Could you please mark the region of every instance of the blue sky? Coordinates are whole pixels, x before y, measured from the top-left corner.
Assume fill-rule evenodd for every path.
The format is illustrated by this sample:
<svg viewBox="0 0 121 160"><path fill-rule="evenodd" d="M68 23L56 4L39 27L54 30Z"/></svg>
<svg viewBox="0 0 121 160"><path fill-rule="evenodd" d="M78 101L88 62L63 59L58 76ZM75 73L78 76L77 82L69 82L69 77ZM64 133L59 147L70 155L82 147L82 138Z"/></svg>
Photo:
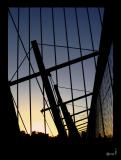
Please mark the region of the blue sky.
<svg viewBox="0 0 121 160"><path fill-rule="evenodd" d="M74 8L65 8L67 26L68 42L69 47L75 47L75 49L69 48L70 59L74 59L80 57L80 53L78 36L75 16L75 12ZM32 120L33 130L44 132L43 118L40 111L43 107L43 102L42 95L36 83L35 79L32 79ZM17 68L17 34L13 24L9 15L8 16L8 71L9 71L8 75L9 81ZM77 13L78 19L81 44L82 49L88 49L92 50L92 46L87 14L86 8L77 8ZM29 88L28 90L29 81L19 84L19 106L20 112L26 125L29 133ZM47 44L54 45L52 23L52 8L42 8L42 36L43 38L42 43ZM64 23L63 10L62 8L54 8L54 19L55 35L55 39L56 45L64 46L68 45L66 43L65 27ZM101 25L97 8L89 8L91 27L94 43L94 49L97 50L99 49L100 36L101 32ZM40 45L41 41L40 12L40 8L30 8L31 16L31 22L30 37L31 41L36 40ZM20 8L20 35L25 46L27 53L29 49L28 28L28 8ZM86 90L91 92L93 90L93 86L95 73L94 59L92 58L83 62L84 64L84 70L86 82ZM73 89L85 90L84 89L82 72L81 63L76 63L78 64L71 65L72 81L72 85ZM48 68L55 65L54 52L54 47L52 46L43 45L43 60L46 68ZM58 85L70 88L69 67L66 67L58 70ZM67 48L61 47L56 47L57 60L57 64L60 64L64 62L68 61ZM29 75L29 64L27 58L22 65L19 71L19 78ZM71 98L71 90L69 89L59 88L63 101L70 100ZM83 110L86 105L85 102L85 98L74 102L75 106L75 112ZM54 135L58 134L56 128L48 111L47 110L46 116ZM34 55L33 50L31 50L31 62L35 72L39 72ZM19 63L21 62L25 55L24 51L20 42L19 49ZM16 24L17 26L17 8L9 8ZM84 95L84 91L73 90L74 99L79 96ZM12 92L16 101L16 85L11 87ZM93 51L86 50L82 50L82 54L85 55L90 53ZM68 106L69 111L72 115L72 105L71 102ZM55 70L52 74L52 78L56 84ZM88 106L90 108L91 96L87 98L88 100ZM76 116L77 120L82 118L86 115L81 115ZM103 20L103 13L104 9L100 8L102 18ZM39 81L42 87L41 77L38 77ZM21 130L23 130L21 122L20 123ZM47 131L51 136L51 134L47 127ZM76 107L76 105L82 106L84 107ZM13 80L17 78L16 74ZM40 49L41 52L41 46L39 45Z"/></svg>

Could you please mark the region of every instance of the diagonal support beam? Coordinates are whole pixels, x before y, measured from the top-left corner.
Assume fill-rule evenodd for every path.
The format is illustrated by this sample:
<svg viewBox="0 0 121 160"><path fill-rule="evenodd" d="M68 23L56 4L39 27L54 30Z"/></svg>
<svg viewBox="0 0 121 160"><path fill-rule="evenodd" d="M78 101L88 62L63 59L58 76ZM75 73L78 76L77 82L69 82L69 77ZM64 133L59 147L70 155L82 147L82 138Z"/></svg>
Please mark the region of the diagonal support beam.
<svg viewBox="0 0 121 160"><path fill-rule="evenodd" d="M44 86L48 100L51 108L55 124L57 128L58 132L60 136L60 137L65 139L67 136L66 132L64 128L64 125L63 125L61 117L60 118L59 108L56 107L56 103L53 93L48 77L47 73L46 75L46 70L41 56L37 42L35 40L31 42L33 49L36 61L37 61L37 63L41 76Z"/></svg>
<svg viewBox="0 0 121 160"><path fill-rule="evenodd" d="M87 55L77 58L73 60L71 60L67 62L60 64L50 68L46 69L46 71L49 75L49 73L58 69L60 69L67 66L77 63L81 61L86 60L95 56L99 55L99 52L95 52L91 53ZM10 82L9 80L9 85L11 86L16 84L19 83L24 82L28 80L36 77L42 75L40 74L42 73L39 72L35 73L31 75L24 77L21 78L17 80Z"/></svg>
<svg viewBox="0 0 121 160"><path fill-rule="evenodd" d="M76 127L72 119L72 117L71 117L69 112L68 112L66 104L64 104L60 95L57 85L54 85L55 90L58 98L58 103L62 105L60 105L65 121L66 121L66 123L69 133L69 137L76 139L74 140L79 140L80 136Z"/></svg>

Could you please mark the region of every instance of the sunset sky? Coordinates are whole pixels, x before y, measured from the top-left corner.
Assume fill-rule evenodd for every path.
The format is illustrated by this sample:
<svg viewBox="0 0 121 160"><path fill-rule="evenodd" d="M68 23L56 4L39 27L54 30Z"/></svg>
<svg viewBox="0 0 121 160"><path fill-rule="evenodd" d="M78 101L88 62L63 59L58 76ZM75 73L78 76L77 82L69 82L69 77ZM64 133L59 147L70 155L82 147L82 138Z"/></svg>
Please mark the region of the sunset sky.
<svg viewBox="0 0 121 160"><path fill-rule="evenodd" d="M42 8L42 33L43 41L42 39L43 47L43 60L46 68L49 68L55 65L54 54L54 47L45 45L46 44L53 45L54 43L52 24L52 8ZM32 130L35 131L44 132L44 119L40 111L43 107L43 98L39 88L34 77L31 81L32 93ZM74 8L65 8L67 25L68 41L70 47L75 47L75 49L69 48L70 60L80 57L79 45L75 15L75 11ZM9 81L10 81L17 68L17 33L14 26L10 16L8 13L8 77ZM79 25L80 37L81 41L82 53L84 55L92 53L92 46L87 14L86 8L77 8L77 12ZM28 133L30 133L30 128L29 105L29 81L19 83L19 110L22 117L26 126ZM55 35L55 39L56 45L67 46L66 42L64 21L63 10L62 8L54 8L54 17ZM58 84L60 93L62 97L63 101L71 100L71 89L60 88L65 87L70 88L69 67L66 67L58 70ZM84 89L82 73L81 63L77 63L71 66L72 82L73 89L79 89L73 91L74 98L84 95ZM31 41L36 40L40 45L41 41L40 8L30 8L31 19L30 36ZM89 8L90 17L92 33L94 42L94 49L97 50L99 49L100 36L101 32L101 25L99 17L99 13L97 8ZM28 24L28 8L20 8L20 35L25 47L27 52L29 51ZM84 70L86 83L86 87L87 93L92 92L93 88L94 78L95 74L94 57L85 61L84 62ZM60 64L64 62L68 61L67 48L61 47L56 47L57 59L57 64ZM29 64L27 58L19 69L19 78L29 75ZM54 136L57 135L57 131L49 111L46 111L46 119L51 129ZM75 113L80 111L86 109L85 98L74 102L75 108ZM37 65L34 55L33 50L31 50L31 63L33 67L35 72L39 72ZM25 56L25 53L20 42L19 43L19 65ZM17 26L18 8L9 8ZM17 85L15 85L10 87L16 102L17 89ZM76 116L76 120L78 120L85 117L85 112ZM72 109L72 103L68 103L67 107L70 113L73 114ZM56 83L55 71L51 73L54 83ZM87 97L88 103L88 107L90 107L91 100L91 96ZM19 117L20 130L24 130L24 128ZM103 15L104 9L100 7L101 17L103 20ZM52 136L52 135L47 125L47 133ZM42 89L42 82L41 77L38 78ZM12 80L12 81L17 79L17 73ZM40 51L41 53L41 47L39 44ZM33 73L31 69L31 74ZM83 50L88 49L90 50Z"/></svg>

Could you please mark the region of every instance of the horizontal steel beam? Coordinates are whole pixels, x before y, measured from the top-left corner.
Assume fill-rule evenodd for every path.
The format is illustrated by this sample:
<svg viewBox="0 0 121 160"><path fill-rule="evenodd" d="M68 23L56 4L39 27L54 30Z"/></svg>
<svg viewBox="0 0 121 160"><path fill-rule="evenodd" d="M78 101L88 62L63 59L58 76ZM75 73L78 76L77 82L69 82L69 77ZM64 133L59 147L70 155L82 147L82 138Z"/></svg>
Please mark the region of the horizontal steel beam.
<svg viewBox="0 0 121 160"><path fill-rule="evenodd" d="M87 112L87 109L76 113L72 115L69 116L72 116L77 115L83 113L83 112ZM90 110L89 108L88 110ZM63 117L62 119L64 119Z"/></svg>
<svg viewBox="0 0 121 160"><path fill-rule="evenodd" d="M87 129L87 125L77 128L78 131L81 131ZM68 128L64 129L67 130L68 130Z"/></svg>
<svg viewBox="0 0 121 160"><path fill-rule="evenodd" d="M75 123L82 121L86 119L88 119L88 117L75 121Z"/></svg>
<svg viewBox="0 0 121 160"><path fill-rule="evenodd" d="M79 62L93 57L99 55L99 53L98 52L94 52L92 53L91 53L87 55L74 59L63 63L55 66L48 69L47 68L47 72L51 72L56 70L59 69L64 68L65 67Z"/></svg>
<svg viewBox="0 0 121 160"><path fill-rule="evenodd" d="M87 109L76 113L70 116L72 116L77 115L83 113L84 112L86 112L91 109Z"/></svg>
<svg viewBox="0 0 121 160"><path fill-rule="evenodd" d="M92 95L93 93L92 91L91 93L78 97L72 100L70 100L62 103L64 104L71 103L73 101L74 101L87 97ZM52 109L49 107L45 109L40 110L42 111L40 112L42 112ZM60 105L55 105L58 107L61 105L59 104Z"/></svg>
<svg viewBox="0 0 121 160"><path fill-rule="evenodd" d="M46 71L49 75L49 73L58 69L64 68L65 67L79 62L93 57L99 55L99 52L95 52L91 53L87 55L77 58L73 60L68 61L58 65L54 66L50 68L46 69ZM17 80L15 80L11 82L9 80L9 84L10 86L15 85L18 83L20 83L28 80L36 77L41 75L40 72L36 72L38 73L35 73L31 75L24 77L21 78Z"/></svg>
<svg viewBox="0 0 121 160"><path fill-rule="evenodd" d="M34 78L38 77L39 75L40 77L40 72L36 72L38 73L35 73L31 75L24 77L17 79L19 80L9 81L9 86L12 86L18 84L16 83L21 83L31 79Z"/></svg>
<svg viewBox="0 0 121 160"><path fill-rule="evenodd" d="M86 131L87 130L86 126L85 128L79 129L78 130L79 132Z"/></svg>
<svg viewBox="0 0 121 160"><path fill-rule="evenodd" d="M87 129L87 125L77 128L78 130L83 129Z"/></svg>
<svg viewBox="0 0 121 160"><path fill-rule="evenodd" d="M86 119L87 119L89 118L85 118L75 121L75 124L78 122L82 121ZM66 127L68 125L63 125ZM63 117L63 119L64 119L64 118Z"/></svg>
<svg viewBox="0 0 121 160"><path fill-rule="evenodd" d="M70 102L76 101L83 98L93 95L93 92L90 93L79 97L78 97L72 100L70 100L62 103L68 104L66 103L72 103Z"/></svg>
<svg viewBox="0 0 121 160"><path fill-rule="evenodd" d="M81 126L88 123L89 122L84 122L84 123L77 125L76 126L76 127Z"/></svg>

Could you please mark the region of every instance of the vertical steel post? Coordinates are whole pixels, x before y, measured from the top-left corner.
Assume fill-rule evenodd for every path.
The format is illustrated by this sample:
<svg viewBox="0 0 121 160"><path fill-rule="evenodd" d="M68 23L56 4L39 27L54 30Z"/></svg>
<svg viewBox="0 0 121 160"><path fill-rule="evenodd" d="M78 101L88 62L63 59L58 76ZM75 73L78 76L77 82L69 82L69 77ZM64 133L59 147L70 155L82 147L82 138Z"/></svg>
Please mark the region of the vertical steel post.
<svg viewBox="0 0 121 160"><path fill-rule="evenodd" d="M18 69L19 65L19 34L18 36L19 32L19 23L20 19L19 21L20 17L19 19L20 15L20 12L18 7L18 28L17 41L17 81L19 77L19 67ZM17 112L18 124L19 122L19 113L18 115L19 111L19 85L17 82Z"/></svg>
<svg viewBox="0 0 121 160"><path fill-rule="evenodd" d="M42 60L43 58L43 37L42 30L43 32L42 23L42 10L40 7L40 34L41 42L41 46ZM43 107L45 110L45 95L44 97L45 93L44 88L44 83L43 85ZM45 135L47 130L46 127L46 115L44 111L44 127Z"/></svg>
<svg viewBox="0 0 121 160"><path fill-rule="evenodd" d="M30 134L32 134L32 110L31 107L32 109L31 102L31 79L29 79L29 98L30 112ZM28 12L29 18L28 16L29 20L29 76L31 73L31 66L30 65L31 61L30 50L30 36L31 30L30 26L31 20L30 8L29 8Z"/></svg>
<svg viewBox="0 0 121 160"><path fill-rule="evenodd" d="M78 17L77 10L75 7L75 15L77 28L78 36L79 45L80 49L80 56L82 57L83 56L82 53L81 46L82 48L80 34L79 26ZM84 66L83 61L81 61L82 71L83 78L84 90L86 96L86 84L85 77ZM87 112L87 118L88 116L88 103L87 98L85 95L85 100Z"/></svg>
<svg viewBox="0 0 121 160"><path fill-rule="evenodd" d="M69 47L68 38L67 25L66 15L65 8L63 8L64 19L65 31L66 40L67 50L68 57L68 61L70 61ZM69 74L70 80L71 94L72 100L75 99L74 98L73 91L72 80L72 76L71 67L69 63ZM74 102L72 101L72 103L73 115L74 123L75 121L75 113L74 115L75 111L74 106Z"/></svg>

